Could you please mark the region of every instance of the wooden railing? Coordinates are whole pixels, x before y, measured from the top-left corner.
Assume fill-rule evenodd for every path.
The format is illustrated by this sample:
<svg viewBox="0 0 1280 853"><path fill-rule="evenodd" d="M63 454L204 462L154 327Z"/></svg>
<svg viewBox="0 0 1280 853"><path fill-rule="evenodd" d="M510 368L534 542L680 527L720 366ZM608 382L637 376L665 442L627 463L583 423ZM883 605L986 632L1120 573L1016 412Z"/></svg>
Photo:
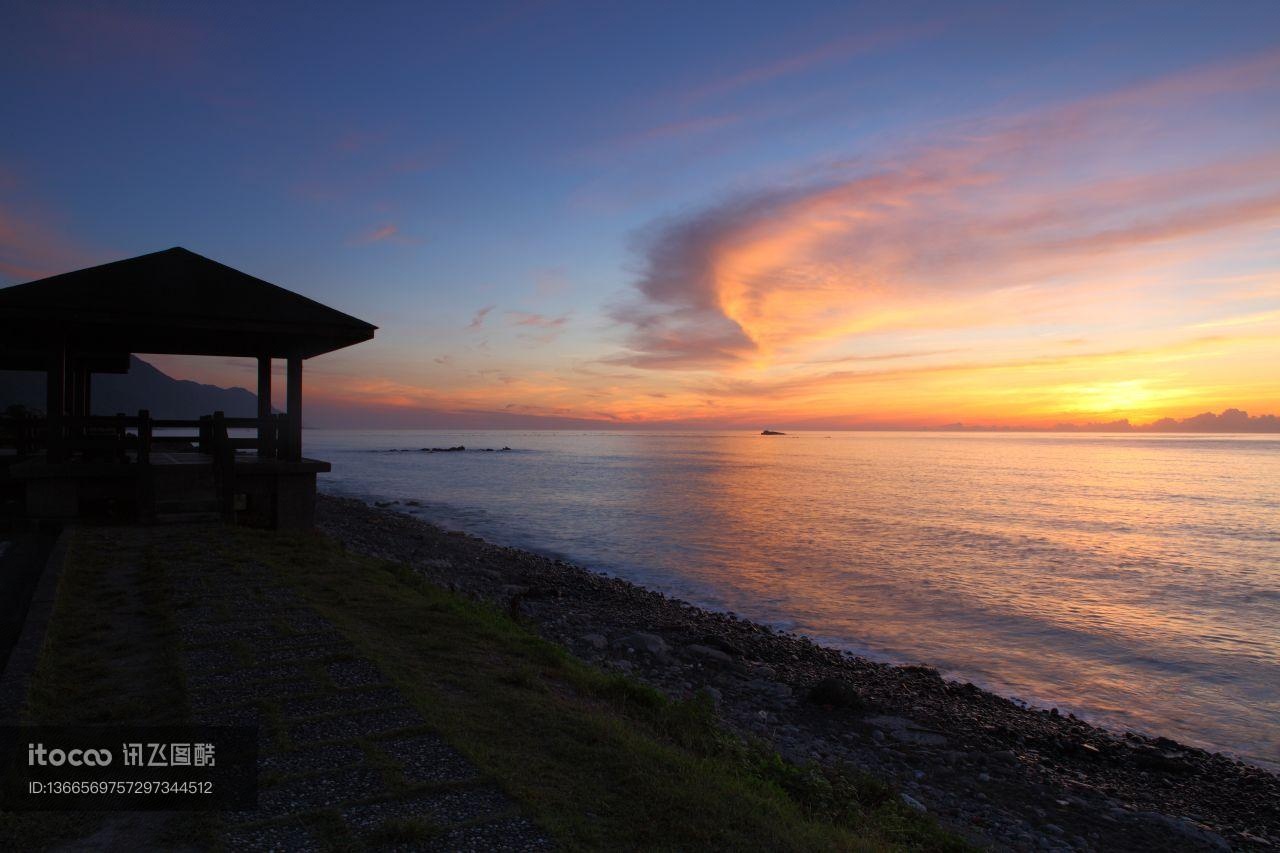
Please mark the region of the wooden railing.
<svg viewBox="0 0 1280 853"><path fill-rule="evenodd" d="M154 455L168 446L170 450L192 450L208 455L212 461L218 503L223 514L230 519L234 513L236 451L253 449L261 459L299 460L301 449L291 446L288 416L273 414L265 418L230 418L219 412L196 419L153 419L148 410L140 410L136 416L121 414L113 416L65 416L54 421L29 415L0 417L0 445L13 445L21 454L46 449L48 462L84 461L138 465L139 504L147 513L155 508L154 484L149 471ZM253 430L253 435L239 436L231 434L237 430Z"/></svg>
<svg viewBox="0 0 1280 853"><path fill-rule="evenodd" d="M25 426L28 445L38 445L38 438L42 433L49 448L51 460L65 459L75 452L90 458L129 460L149 465L152 451L158 445L183 443L202 453L213 454L220 450L256 450L262 458L290 460L298 458L298 450L290 447L287 415L272 415L266 418L230 418L219 412L197 419L173 419L153 418L147 410L142 410L135 416L65 416L50 430L45 419L35 419L33 425ZM237 429L254 430L253 436L234 436L229 432ZM172 431L187 430L185 434Z"/></svg>
<svg viewBox="0 0 1280 853"><path fill-rule="evenodd" d="M34 452L44 445L46 433L46 422L42 416L25 413L14 415L0 415L0 448L13 448L20 454L28 454Z"/></svg>

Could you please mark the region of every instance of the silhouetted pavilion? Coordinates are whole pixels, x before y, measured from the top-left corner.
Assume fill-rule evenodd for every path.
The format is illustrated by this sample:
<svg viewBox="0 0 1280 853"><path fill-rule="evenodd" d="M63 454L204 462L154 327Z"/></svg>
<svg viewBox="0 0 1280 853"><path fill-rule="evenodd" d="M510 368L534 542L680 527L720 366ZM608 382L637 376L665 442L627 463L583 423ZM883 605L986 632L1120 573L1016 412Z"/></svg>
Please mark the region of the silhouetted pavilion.
<svg viewBox="0 0 1280 853"><path fill-rule="evenodd" d="M167 478L184 485L199 481L203 468L212 475L222 512L277 526L309 526L316 473L330 470L328 463L302 457L302 361L373 338L377 327L180 247L175 248L0 289L0 369L37 370L46 372L46 421L31 429L33 457L10 467L12 478L27 481L27 507L32 515L75 515L85 497L118 499L131 480L144 516L165 501L163 468L187 467L187 476ZM258 363L257 418L233 419L214 413L195 421L157 420L144 410L135 416L91 416L92 374L127 372L131 353L251 357ZM272 360L276 357L286 362L286 413L274 415L271 406ZM195 430L196 434L178 442L152 433L156 431ZM255 438L235 438L235 430L255 430ZM255 449L255 455L234 452Z"/></svg>

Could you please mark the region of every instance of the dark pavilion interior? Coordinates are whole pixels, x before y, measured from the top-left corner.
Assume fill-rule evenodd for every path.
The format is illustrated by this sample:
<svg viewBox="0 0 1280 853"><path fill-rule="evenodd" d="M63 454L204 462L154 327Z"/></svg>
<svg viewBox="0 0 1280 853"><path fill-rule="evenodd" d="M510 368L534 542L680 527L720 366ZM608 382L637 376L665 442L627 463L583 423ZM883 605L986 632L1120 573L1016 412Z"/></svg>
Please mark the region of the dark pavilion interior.
<svg viewBox="0 0 1280 853"><path fill-rule="evenodd" d="M28 517L68 519L98 513L155 521L216 513L227 521L281 529L309 529L313 520L317 474L330 471L329 463L303 456L303 361L374 338L376 326L177 246L170 249L0 289L0 369L42 371L46 377L45 412L8 416L4 429L10 439L2 474L21 495ZM231 419L216 411L195 419L157 419L147 410L109 415L92 415L93 375L127 372L133 353L253 358L257 361L257 417ZM271 409L272 360L286 363L286 408L282 414Z"/></svg>

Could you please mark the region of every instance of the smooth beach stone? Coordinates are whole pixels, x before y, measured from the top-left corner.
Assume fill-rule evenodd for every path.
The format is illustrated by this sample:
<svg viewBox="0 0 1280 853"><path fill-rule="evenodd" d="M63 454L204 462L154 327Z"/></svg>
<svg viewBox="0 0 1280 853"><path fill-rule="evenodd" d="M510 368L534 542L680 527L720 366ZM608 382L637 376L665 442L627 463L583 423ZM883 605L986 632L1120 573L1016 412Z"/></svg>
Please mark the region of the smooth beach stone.
<svg viewBox="0 0 1280 853"><path fill-rule="evenodd" d="M698 644L691 644L684 647L683 650L686 654L696 657L706 662L727 666L733 664L733 658L728 654L718 649Z"/></svg>
<svg viewBox="0 0 1280 853"><path fill-rule="evenodd" d="M920 812L927 812L926 806L918 800L906 793L902 793L900 796L901 801L910 808Z"/></svg>

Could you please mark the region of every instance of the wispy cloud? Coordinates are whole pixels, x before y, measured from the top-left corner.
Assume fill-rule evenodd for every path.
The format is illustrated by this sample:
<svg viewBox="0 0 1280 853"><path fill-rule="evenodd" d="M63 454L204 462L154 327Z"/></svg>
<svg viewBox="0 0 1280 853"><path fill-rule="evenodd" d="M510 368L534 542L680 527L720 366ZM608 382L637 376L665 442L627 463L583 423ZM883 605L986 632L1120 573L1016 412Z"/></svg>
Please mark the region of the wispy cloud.
<svg viewBox="0 0 1280 853"><path fill-rule="evenodd" d="M555 316L519 311L510 311L506 313L513 326L535 329L539 331L524 332L519 335L520 339L530 346L544 346L553 342L562 334L569 320L569 314L564 314Z"/></svg>
<svg viewBox="0 0 1280 853"><path fill-rule="evenodd" d="M378 210L396 206L388 202L414 185L405 179L436 169L448 159L449 147L441 140L425 140L388 124L375 128L360 126L344 126L317 132L318 138L310 150L301 151L287 163L286 171L289 190L296 196L311 203Z"/></svg>
<svg viewBox="0 0 1280 853"><path fill-rule="evenodd" d="M1280 310L1270 310L1247 314L1227 317L1195 324L1192 328L1200 329L1217 328L1226 328L1267 324L1274 324L1280 327Z"/></svg>
<svg viewBox="0 0 1280 853"><path fill-rule="evenodd" d="M613 139L604 150L612 156L619 151L671 140L678 140L722 130L740 124L748 117L749 113L735 112L679 119L636 130Z"/></svg>
<svg viewBox="0 0 1280 853"><path fill-rule="evenodd" d="M881 29L869 32L854 32L781 56L775 56L767 60L702 82L678 91L669 93L668 97L688 105L737 93L787 77L811 72L821 67L850 61L856 58L936 35L944 26L943 21L931 21L907 26Z"/></svg>
<svg viewBox="0 0 1280 853"><path fill-rule="evenodd" d="M568 322L568 315L549 316L544 314L519 311L510 311L506 313L515 325L522 326L531 326L543 328L557 328L562 327Z"/></svg>
<svg viewBox="0 0 1280 853"><path fill-rule="evenodd" d="M425 241L421 238L412 236L402 233L399 227L393 223L388 223L363 232L348 241L348 245L358 247L382 243L387 243L401 245L422 245Z"/></svg>
<svg viewBox="0 0 1280 853"><path fill-rule="evenodd" d="M482 327L486 317L496 308L496 305L488 305L477 310L473 316L467 327L468 330L477 330Z"/></svg>
<svg viewBox="0 0 1280 853"><path fill-rule="evenodd" d="M611 159L624 152L687 141L694 138L728 136L728 130L740 134L745 127L781 119L816 107L814 92L798 99L794 93L774 93L769 97L761 97L771 84L812 73L933 36L944 30L945 22L938 20L868 31L859 30L782 53L774 49L762 51L766 59L669 89L629 106L628 116L641 116L641 123L601 144L589 147L585 153L597 159Z"/></svg>

